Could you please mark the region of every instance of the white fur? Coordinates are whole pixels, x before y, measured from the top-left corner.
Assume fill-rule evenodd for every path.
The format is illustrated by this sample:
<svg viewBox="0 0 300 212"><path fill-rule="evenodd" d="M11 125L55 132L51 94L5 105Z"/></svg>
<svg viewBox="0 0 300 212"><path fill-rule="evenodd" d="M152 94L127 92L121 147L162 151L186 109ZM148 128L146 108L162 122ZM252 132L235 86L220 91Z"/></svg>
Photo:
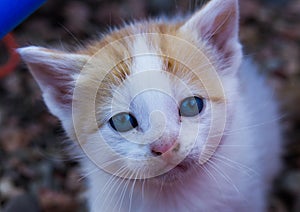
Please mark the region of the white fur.
<svg viewBox="0 0 300 212"><path fill-rule="evenodd" d="M92 211L138 211L142 212L153 211L249 211L266 211L266 196L270 190L273 177L279 169L280 141L280 128L277 121L278 115L272 93L258 74L251 64L247 63L240 68L243 69L237 79L223 79L225 92L233 93L230 100L235 112L227 121L232 125L225 132L222 142L214 156L211 160L195 173L190 173L174 184L163 186L154 182L143 180L128 180L112 176L100 170L88 160L82 162L88 171L98 170L88 176L90 188L89 200ZM117 136L106 127L101 131L104 137L110 137L111 142L120 150L122 154L142 159L144 154L149 152L148 146L141 147ZM169 122L166 129L179 129L174 115L177 111L175 105L171 108L162 100L159 110L165 114ZM157 109L155 105L150 107L144 107L142 111L136 108L132 109L133 115L138 113L137 120L149 120L149 113ZM200 126L198 139L205 137L203 130L206 130L207 126ZM184 137L177 138L182 142L188 138L189 132L183 132ZM145 98L138 103L152 105L146 102L148 95L140 95ZM96 149L102 149L94 143L89 148ZM166 137L171 136L164 131ZM165 101L168 97L161 96ZM157 125L155 130L161 130ZM140 168L144 166L139 162Z"/></svg>
<svg viewBox="0 0 300 212"><path fill-rule="evenodd" d="M133 64L131 68L131 73L133 74L144 71L154 71L152 70L158 71L162 71L163 69L163 64L161 58L159 57L159 53L155 47L150 45L151 44L147 38L147 35L139 35L138 33L138 35L134 37L133 49L132 50L131 55L133 59Z"/></svg>

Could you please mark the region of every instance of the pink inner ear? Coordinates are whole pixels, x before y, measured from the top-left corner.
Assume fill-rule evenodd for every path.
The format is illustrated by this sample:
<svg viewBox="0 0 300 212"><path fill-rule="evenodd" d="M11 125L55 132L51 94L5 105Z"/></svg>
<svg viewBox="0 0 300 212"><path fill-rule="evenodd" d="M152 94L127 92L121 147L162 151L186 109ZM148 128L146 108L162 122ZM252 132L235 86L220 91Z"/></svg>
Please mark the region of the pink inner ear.
<svg viewBox="0 0 300 212"><path fill-rule="evenodd" d="M72 100L72 95L73 75L71 74L71 70L65 70L65 73L60 70L55 70L55 67L51 67L46 65L47 64L30 64L29 67L32 73L43 93L48 92L48 93L52 92L53 97L57 102L59 104L70 104Z"/></svg>
<svg viewBox="0 0 300 212"><path fill-rule="evenodd" d="M227 41L229 41L233 39L237 39L238 31L238 25L237 21L236 12L235 10L230 10L226 13L223 13L216 17L211 27L212 29L210 30L208 39L221 50L225 47Z"/></svg>
<svg viewBox="0 0 300 212"><path fill-rule="evenodd" d="M231 4L235 2L233 1L227 1L229 2L233 2L227 5L225 2L221 5L216 4L212 6L208 5L209 8L202 13L200 12L199 18L197 25L199 30L200 30L199 34L203 40L207 40L219 50L226 54L228 53L228 48L233 44L232 41L238 42L238 8L236 4Z"/></svg>
<svg viewBox="0 0 300 212"><path fill-rule="evenodd" d="M88 56L84 55L67 53L54 50L51 50L39 47L27 47L18 49L18 51L29 68L34 77L42 91L45 101L50 111L54 111L53 114L58 116L65 113L65 111L63 108L70 106L72 101L72 97L73 89L75 85L74 76L79 73L89 58Z"/></svg>
<svg viewBox="0 0 300 212"><path fill-rule="evenodd" d="M223 60L222 64L227 67L236 67L240 63L241 55L242 55L239 41L238 36L238 15L239 13L238 8L238 4L237 0L212 0L203 8L198 12L191 17L183 26L183 30L196 31L198 38L197 40L200 42L205 42L216 50L218 54L218 60Z"/></svg>

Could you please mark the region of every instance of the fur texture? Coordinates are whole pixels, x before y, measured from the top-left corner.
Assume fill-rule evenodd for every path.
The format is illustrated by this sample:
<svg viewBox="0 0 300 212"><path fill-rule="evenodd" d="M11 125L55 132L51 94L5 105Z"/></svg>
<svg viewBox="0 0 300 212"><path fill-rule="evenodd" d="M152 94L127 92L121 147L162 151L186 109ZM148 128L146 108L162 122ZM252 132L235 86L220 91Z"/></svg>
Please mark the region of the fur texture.
<svg viewBox="0 0 300 212"><path fill-rule="evenodd" d="M60 119L68 135L77 145L74 155L80 155L83 175L87 177L88 189L87 197L91 211L227 211L266 211L267 195L273 179L280 167L280 130L277 109L272 93L251 63L246 61L242 62L241 46L238 39L238 4L236 0L213 0L187 20L178 23L157 21L135 23L113 32L77 52L69 53L37 47L26 47L18 50L37 81L43 93L44 99L51 112ZM139 126L125 133L116 132L109 124L110 117L123 112L134 114ZM204 109L195 117L181 117L178 109L183 99L191 96L200 96L204 101ZM153 155L153 149L160 151L161 155Z"/></svg>

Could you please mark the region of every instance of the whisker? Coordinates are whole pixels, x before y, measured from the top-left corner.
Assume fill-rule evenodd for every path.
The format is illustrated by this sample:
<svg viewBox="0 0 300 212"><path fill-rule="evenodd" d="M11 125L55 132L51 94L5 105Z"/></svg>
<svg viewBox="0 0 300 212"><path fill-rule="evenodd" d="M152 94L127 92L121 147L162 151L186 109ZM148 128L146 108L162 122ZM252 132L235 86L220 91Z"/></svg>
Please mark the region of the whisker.
<svg viewBox="0 0 300 212"><path fill-rule="evenodd" d="M207 147L222 147L220 146L225 147L250 147L254 145L250 144L252 145L248 144L222 144L216 145L206 144Z"/></svg>
<svg viewBox="0 0 300 212"><path fill-rule="evenodd" d="M119 198L116 204L115 203L115 208L118 204L119 206L119 211L121 211L123 204L124 200L127 190L128 184L129 186L130 180L128 179L126 179L128 175L127 174L125 179L124 177L122 181L120 184L121 184L125 182L125 187L124 185L121 193L121 195L119 195Z"/></svg>
<svg viewBox="0 0 300 212"><path fill-rule="evenodd" d="M198 167L200 167L209 178L213 179L213 180L216 184L220 194L221 194L221 195L224 200L224 193L220 184L220 182L218 182L218 181L211 171L204 165L200 164L197 163Z"/></svg>
<svg viewBox="0 0 300 212"><path fill-rule="evenodd" d="M283 118L284 117L286 116L284 115L282 115L278 117L264 122L251 125L243 127L237 129L229 130L225 131L225 133L216 134L211 136L208 136L211 138L220 136L225 135L232 135L232 134L240 132L246 130L252 129L257 127L261 127L261 126L273 123Z"/></svg>
<svg viewBox="0 0 300 212"><path fill-rule="evenodd" d="M210 160L208 162L207 160L207 165L208 165L213 169L228 183L232 185L235 190L238 194L242 195L238 188L236 186L228 176L228 175L225 174L217 165L217 164Z"/></svg>
<svg viewBox="0 0 300 212"><path fill-rule="evenodd" d="M125 160L123 158L119 158L117 159L113 159L115 160L104 162L106 163L101 164L101 168L105 168L109 166L109 165L113 165L112 164L117 162L120 161Z"/></svg>
<svg viewBox="0 0 300 212"><path fill-rule="evenodd" d="M111 196L115 197L119 190L125 181L125 186L122 187L122 190L121 195L118 195L119 197L113 208L113 212L115 208L119 205L119 211L122 208L123 204L123 199L125 196L127 189L129 182L130 184L130 179L129 181L128 177L130 173L129 169L128 171L127 169L127 175L126 173L123 179L122 177L122 179L118 186L115 190L114 194ZM113 201L113 199L112 197L109 203L109 205L114 204L112 201Z"/></svg>
<svg viewBox="0 0 300 212"><path fill-rule="evenodd" d="M209 178L213 179L213 180L217 185L217 186L219 189L220 191L221 189L219 182L217 180L207 167L203 166L204 165L199 164L198 168L199 166Z"/></svg>
<svg viewBox="0 0 300 212"><path fill-rule="evenodd" d="M133 197L134 189L137 179L139 172L140 171L137 171L135 177L134 182L133 182L130 194L130 198L128 199L130 199L129 206L129 212L131 211L132 205L132 201Z"/></svg>
<svg viewBox="0 0 300 212"><path fill-rule="evenodd" d="M119 181L123 181L124 179L117 177L114 175L112 175L105 185L104 184L102 195L106 194L105 195L105 198L103 202L104 203L106 203L107 199L110 195L111 192L118 182ZM117 175L122 174L122 173L126 175L127 169L127 167L125 166L121 167L115 174ZM106 190L109 188L108 193Z"/></svg>
<svg viewBox="0 0 300 212"><path fill-rule="evenodd" d="M251 168L245 165L230 159L226 157L223 157L217 154L215 154L211 157L221 163L223 163L228 166L234 169L238 170L242 170L246 172L248 176L254 176L252 175L259 176L258 172Z"/></svg>
<svg viewBox="0 0 300 212"><path fill-rule="evenodd" d="M145 178L146 176L145 171L143 171L141 172L145 174L144 175L142 181L143 181L142 184L142 200L144 200L145 196L144 197L145 193L145 187L144 189L146 180Z"/></svg>
<svg viewBox="0 0 300 212"><path fill-rule="evenodd" d="M80 182L89 176L99 171L99 168L97 168L93 169L93 170L88 172L88 173L83 174L78 180Z"/></svg>

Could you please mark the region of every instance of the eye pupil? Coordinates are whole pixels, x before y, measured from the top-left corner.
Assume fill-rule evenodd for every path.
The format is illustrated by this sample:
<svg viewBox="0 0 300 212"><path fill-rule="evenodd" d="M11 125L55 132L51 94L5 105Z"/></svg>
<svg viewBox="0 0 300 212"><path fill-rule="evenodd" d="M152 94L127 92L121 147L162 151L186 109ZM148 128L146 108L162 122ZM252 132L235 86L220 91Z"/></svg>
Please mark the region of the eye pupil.
<svg viewBox="0 0 300 212"><path fill-rule="evenodd" d="M189 97L184 99L181 104L179 110L180 116L191 117L198 115L202 110L204 105L203 99L199 98L200 97L192 96L194 97Z"/></svg>
<svg viewBox="0 0 300 212"><path fill-rule="evenodd" d="M112 117L109 121L110 124L113 129L119 132L125 132L133 129L138 126L138 125L137 121L134 116L128 113L123 112L123 113L116 114L116 115Z"/></svg>

